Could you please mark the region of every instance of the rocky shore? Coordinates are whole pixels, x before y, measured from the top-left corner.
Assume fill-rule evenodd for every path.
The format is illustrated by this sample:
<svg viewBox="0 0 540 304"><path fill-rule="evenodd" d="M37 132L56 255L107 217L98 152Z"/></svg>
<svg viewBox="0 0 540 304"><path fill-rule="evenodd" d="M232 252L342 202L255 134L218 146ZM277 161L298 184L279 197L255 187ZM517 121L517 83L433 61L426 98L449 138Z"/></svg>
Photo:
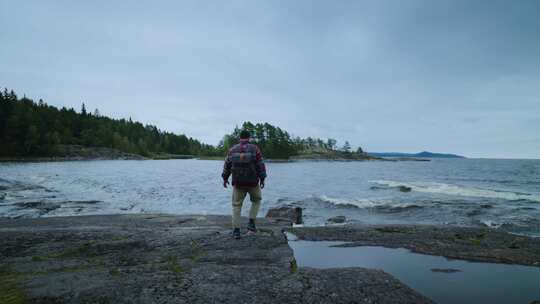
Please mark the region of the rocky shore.
<svg viewBox="0 0 540 304"><path fill-rule="evenodd" d="M285 222L260 219L260 233L235 241L230 236L230 216L190 216L138 215L85 216L30 219L0 219L0 303L261 303L430 303L431 301L382 271L359 268L331 269L324 270L298 268L282 231Z"/></svg>
<svg viewBox="0 0 540 304"><path fill-rule="evenodd" d="M77 145L60 145L55 155L56 156L40 157L4 157L0 158L0 162L37 162L60 161L69 161L92 160L142 160L147 159L140 155L123 152L115 149L102 147L88 147Z"/></svg>
<svg viewBox="0 0 540 304"><path fill-rule="evenodd" d="M430 227L426 226L391 226L292 228L290 222L268 218L259 220L259 232L255 235L244 235L241 240L233 240L230 235L230 216L135 214L95 216L57 217L30 219L0 219L0 303L433 303L428 299L383 271L361 268L314 269L298 267L283 231L288 231L305 240L344 240L353 242L345 246L373 245L408 248L414 251L457 258L538 266L540 259L540 240L480 229Z"/></svg>

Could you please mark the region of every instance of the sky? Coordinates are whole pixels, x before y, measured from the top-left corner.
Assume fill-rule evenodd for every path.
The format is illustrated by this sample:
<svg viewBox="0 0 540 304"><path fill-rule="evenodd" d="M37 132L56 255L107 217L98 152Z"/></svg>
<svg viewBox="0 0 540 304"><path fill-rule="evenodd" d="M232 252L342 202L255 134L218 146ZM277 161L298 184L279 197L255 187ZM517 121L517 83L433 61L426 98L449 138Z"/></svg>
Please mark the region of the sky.
<svg viewBox="0 0 540 304"><path fill-rule="evenodd" d="M455 153L471 157L502 158L540 158L540 1L459 0L287 1L276 0L216 1L35 1L0 0L0 85L36 100L41 98L50 105L80 108L83 101L91 111L97 107L101 114L117 118L131 118L172 132L185 134L211 144L217 144L222 136L244 121L268 122L286 130L294 136L332 138L343 144L345 140L368 151L418 152L423 150Z"/></svg>

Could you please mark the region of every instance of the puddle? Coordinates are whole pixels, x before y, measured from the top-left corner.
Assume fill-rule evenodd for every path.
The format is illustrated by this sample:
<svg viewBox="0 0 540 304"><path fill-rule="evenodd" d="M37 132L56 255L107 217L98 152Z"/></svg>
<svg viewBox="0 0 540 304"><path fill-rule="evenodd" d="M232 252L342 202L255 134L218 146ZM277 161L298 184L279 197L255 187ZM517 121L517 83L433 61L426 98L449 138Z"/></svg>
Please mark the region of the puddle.
<svg viewBox="0 0 540 304"><path fill-rule="evenodd" d="M438 303L529 303L535 300L540 300L540 267L533 267L501 264L470 262L459 260L449 260L443 257L419 254L413 253L406 249L394 249L368 246L343 248L330 246L342 244L346 242L324 241L315 242L295 240L295 236L288 234L289 244L293 250L298 266L319 268L360 267L381 269L397 278L409 286Z"/></svg>

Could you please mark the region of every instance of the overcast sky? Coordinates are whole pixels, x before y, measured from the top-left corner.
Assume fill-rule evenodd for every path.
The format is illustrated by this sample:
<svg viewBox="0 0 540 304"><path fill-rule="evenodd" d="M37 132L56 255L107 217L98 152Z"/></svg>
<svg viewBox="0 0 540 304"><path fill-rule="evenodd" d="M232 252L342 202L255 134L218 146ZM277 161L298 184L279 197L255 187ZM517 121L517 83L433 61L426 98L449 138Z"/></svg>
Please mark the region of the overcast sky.
<svg viewBox="0 0 540 304"><path fill-rule="evenodd" d="M491 0L449 1L379 1L34 1L0 0L0 87L7 87L36 100L42 97L48 104L77 108L84 101L91 110L98 108L102 114L118 118L127 117L215 144L236 125L246 120L272 123L298 136L332 137L342 144L345 139L370 151L420 151L451 152L473 157L540 158L540 1L495 1Z"/></svg>

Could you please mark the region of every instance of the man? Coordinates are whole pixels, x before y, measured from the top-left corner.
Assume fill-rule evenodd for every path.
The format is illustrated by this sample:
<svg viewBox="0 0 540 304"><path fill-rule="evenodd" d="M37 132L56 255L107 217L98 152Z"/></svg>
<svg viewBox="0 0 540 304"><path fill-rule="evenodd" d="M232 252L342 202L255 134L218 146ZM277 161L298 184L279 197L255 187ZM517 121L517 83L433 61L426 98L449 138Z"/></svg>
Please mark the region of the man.
<svg viewBox="0 0 540 304"><path fill-rule="evenodd" d="M236 239L240 239L241 235L240 230L241 208L247 193L250 195L251 207L249 214L249 222L247 228L248 232L253 233L257 231L255 224L255 220L262 200L261 190L265 185L266 171L261 151L256 145L249 143L250 139L250 132L246 130L242 130L240 134L240 143L236 144L229 150L225 161L222 175L223 181L223 185L226 189L229 183L228 178L232 173L232 184L233 188L232 203L233 215L232 213L233 236Z"/></svg>

